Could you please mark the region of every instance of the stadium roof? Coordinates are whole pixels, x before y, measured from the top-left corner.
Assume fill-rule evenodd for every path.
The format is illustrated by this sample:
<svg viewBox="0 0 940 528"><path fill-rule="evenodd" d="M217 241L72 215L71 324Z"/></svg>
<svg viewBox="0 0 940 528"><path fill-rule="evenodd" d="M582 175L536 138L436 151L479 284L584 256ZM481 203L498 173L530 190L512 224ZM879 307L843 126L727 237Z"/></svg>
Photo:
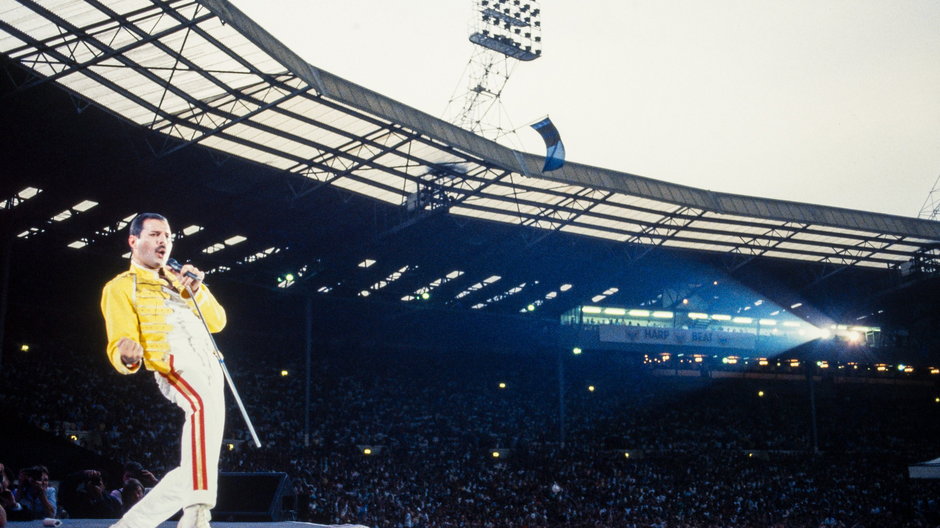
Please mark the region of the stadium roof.
<svg viewBox="0 0 940 528"><path fill-rule="evenodd" d="M643 252L658 248L700 251L747 260L770 258L832 266L888 270L940 244L940 222L713 192L570 162L561 169L543 175L541 156L514 151L321 70L302 60L225 0L173 1L145 0L16 0L0 6L0 51L31 74L16 86L18 95L52 83L148 132L161 134L168 140L154 147L157 157L168 158L193 144L268 167L259 176L283 183L285 173L295 200L329 188L352 192L401 212L403 221L373 235L374 239L419 223L439 225L441 217L488 220L548 235L557 232L593 237ZM70 232L75 249L93 244L124 227L132 209L83 233ZM286 244L257 247L216 271L291 250ZM3 189L4 209L13 209L37 192L65 192L61 189ZM212 184L255 194L257 201L272 197L255 179L251 185L234 177ZM315 221L354 223L357 229L369 229L367 219L334 216L332 209ZM94 206L92 197L70 204L57 216L71 218ZM231 234L202 249L207 254L238 244L240 234ZM45 221L17 233L22 238L56 226L37 212L35 219ZM385 284L409 271L406 266L391 270L368 287ZM271 230L277 218L257 219ZM69 197L56 200L58 204L78 196L71 187ZM440 272L438 285L452 279ZM422 280L432 286L434 276Z"/></svg>

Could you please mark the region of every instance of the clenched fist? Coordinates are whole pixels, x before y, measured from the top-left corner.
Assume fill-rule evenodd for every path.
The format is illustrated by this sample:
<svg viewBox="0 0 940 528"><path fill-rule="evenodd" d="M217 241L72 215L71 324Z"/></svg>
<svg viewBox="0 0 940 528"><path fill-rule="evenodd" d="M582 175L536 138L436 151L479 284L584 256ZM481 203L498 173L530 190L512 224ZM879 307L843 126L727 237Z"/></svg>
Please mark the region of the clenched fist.
<svg viewBox="0 0 940 528"><path fill-rule="evenodd" d="M143 349L141 345L134 340L124 337L119 340L117 344L117 350L119 351L122 363L126 366L135 366L140 362L143 356Z"/></svg>

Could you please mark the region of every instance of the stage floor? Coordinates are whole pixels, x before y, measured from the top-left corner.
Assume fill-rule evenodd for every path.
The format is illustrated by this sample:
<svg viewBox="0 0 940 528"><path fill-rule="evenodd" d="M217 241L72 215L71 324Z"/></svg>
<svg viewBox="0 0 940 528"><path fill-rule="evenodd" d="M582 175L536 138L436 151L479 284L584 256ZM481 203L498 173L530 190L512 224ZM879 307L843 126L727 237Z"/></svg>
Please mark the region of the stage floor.
<svg viewBox="0 0 940 528"><path fill-rule="evenodd" d="M265 528L366 528L359 525L326 525L292 521L276 522L213 522L211 524L213 528L245 528L261 526ZM60 528L109 528L117 520L105 519L66 519L61 521ZM34 521L12 522L7 522L7 528L35 528L43 526L43 522L39 520ZM169 521L159 524L159 528L176 528L177 521Z"/></svg>

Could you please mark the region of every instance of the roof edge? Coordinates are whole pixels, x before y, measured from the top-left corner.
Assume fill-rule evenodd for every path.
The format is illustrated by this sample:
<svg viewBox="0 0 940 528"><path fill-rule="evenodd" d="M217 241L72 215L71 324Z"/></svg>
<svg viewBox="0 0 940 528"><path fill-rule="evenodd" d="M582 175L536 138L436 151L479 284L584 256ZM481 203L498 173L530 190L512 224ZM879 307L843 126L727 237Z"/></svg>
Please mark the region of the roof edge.
<svg viewBox="0 0 940 528"><path fill-rule="evenodd" d="M719 192L662 181L647 177L571 162L548 175L541 172L543 157L514 150L318 68L308 63L227 0L196 0L225 22L231 25L323 96L407 127L479 158L490 164L531 177L607 190L727 214L815 224L907 236L915 236L940 241L940 222L910 217L828 206Z"/></svg>

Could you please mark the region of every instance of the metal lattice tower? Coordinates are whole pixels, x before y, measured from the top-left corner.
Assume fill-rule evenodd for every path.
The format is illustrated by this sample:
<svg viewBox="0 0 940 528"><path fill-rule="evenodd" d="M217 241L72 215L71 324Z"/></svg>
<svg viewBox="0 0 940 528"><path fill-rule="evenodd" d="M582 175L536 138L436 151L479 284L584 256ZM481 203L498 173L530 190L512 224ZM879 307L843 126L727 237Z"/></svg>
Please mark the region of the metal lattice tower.
<svg viewBox="0 0 940 528"><path fill-rule="evenodd" d="M496 139L514 130L502 105L500 98L517 61L531 61L541 56L541 32L540 9L536 0L475 0L474 22L469 39L476 46L455 93L450 100L444 113L444 119L464 128L489 138Z"/></svg>
<svg viewBox="0 0 940 528"><path fill-rule="evenodd" d="M921 209L918 215L919 218L934 220L940 219L940 176L938 176Z"/></svg>

